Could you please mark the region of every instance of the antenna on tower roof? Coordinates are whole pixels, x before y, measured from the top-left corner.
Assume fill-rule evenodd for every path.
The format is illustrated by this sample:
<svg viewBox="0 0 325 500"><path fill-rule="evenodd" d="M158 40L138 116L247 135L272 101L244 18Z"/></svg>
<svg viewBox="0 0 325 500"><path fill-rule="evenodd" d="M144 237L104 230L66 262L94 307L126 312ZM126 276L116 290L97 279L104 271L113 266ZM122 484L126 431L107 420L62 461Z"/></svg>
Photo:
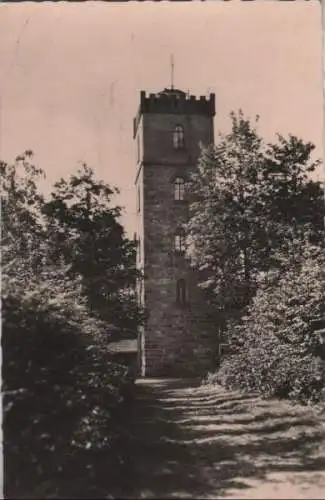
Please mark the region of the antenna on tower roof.
<svg viewBox="0 0 325 500"><path fill-rule="evenodd" d="M175 55L171 54L171 88L173 91L174 87L174 56Z"/></svg>

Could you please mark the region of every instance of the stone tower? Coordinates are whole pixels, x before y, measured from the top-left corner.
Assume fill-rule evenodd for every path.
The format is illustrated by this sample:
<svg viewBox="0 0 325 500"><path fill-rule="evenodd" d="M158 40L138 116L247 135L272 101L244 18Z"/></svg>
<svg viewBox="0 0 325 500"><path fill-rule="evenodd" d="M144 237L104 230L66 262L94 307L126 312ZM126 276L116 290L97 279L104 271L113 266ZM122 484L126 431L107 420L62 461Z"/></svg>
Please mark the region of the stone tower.
<svg viewBox="0 0 325 500"><path fill-rule="evenodd" d="M139 109L134 121L134 136L137 158L136 185L137 236L138 246L137 265L144 270L144 280L138 285L138 298L145 307L147 314L147 322L139 333L138 348L141 376L189 376L201 373L211 364L211 351L209 339L211 328L202 291L197 286L197 276L184 256L184 237L182 226L188 215L188 195L185 184L190 170L195 166L200 153L199 144L209 145L214 142L213 119L215 112L215 96L211 93L209 98L189 96L184 91L173 89L166 89L159 93L146 95L145 91L141 91Z"/></svg>

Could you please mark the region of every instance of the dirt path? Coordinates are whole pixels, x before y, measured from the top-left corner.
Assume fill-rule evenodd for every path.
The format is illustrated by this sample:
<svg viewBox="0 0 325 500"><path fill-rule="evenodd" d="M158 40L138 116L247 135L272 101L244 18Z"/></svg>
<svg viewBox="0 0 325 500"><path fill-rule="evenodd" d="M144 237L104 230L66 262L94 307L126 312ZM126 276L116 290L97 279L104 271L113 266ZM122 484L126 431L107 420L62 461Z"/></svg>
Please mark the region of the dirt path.
<svg viewBox="0 0 325 500"><path fill-rule="evenodd" d="M275 401L267 401L218 388L199 387L195 381L182 380L159 380L147 379L138 381L136 385L136 400L133 410L133 439L128 467L125 477L123 498L226 498L325 499L325 428L320 418L312 410Z"/></svg>

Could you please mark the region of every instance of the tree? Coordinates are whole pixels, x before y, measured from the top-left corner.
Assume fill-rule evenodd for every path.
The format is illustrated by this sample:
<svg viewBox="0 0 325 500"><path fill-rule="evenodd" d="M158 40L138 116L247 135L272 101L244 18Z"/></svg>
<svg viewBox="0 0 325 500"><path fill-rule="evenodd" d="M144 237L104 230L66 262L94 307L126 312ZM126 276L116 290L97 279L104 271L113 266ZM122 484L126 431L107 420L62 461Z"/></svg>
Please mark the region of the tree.
<svg viewBox="0 0 325 500"><path fill-rule="evenodd" d="M86 301L82 294L82 283L80 275L69 276L70 266L60 258L52 262L52 246L49 240L45 220L42 214L44 199L39 190L38 181L44 175L43 171L32 164L32 153L28 151L16 158L15 164L10 165L3 162L0 167L2 190L2 295L3 329L2 344L4 356L3 373L3 382L5 390L18 390L20 384L32 391L38 384L49 383L50 376L58 377L60 372L65 373L61 358L68 358L67 366L72 369L71 359L63 347L66 342L84 347L85 343L97 340L104 334L104 324L91 317L88 310Z"/></svg>
<svg viewBox="0 0 325 500"><path fill-rule="evenodd" d="M92 312L85 288L85 280L81 272L87 261L81 252L89 250L77 244L81 238L78 223L82 224L82 205L78 221L77 210L67 215L70 226L47 214L48 205L41 193L38 182L43 172L32 164L32 152L28 151L17 158L12 165L2 162L0 166L2 205L2 350L3 356L2 373L5 479L4 489L6 497L19 497L23 494L32 498L61 497L77 497L81 494L92 496L102 480L103 490L107 492L118 475L121 459L120 439L124 437L124 427L121 423L125 385L130 383L127 366L115 363L107 348L107 343L112 337L106 323ZM99 477L99 462L115 472L110 476ZM135 312L124 302L123 314L128 318ZM129 260L129 254L125 250L121 266ZM74 262L71 256L75 250L80 252Z"/></svg>
<svg viewBox="0 0 325 500"><path fill-rule="evenodd" d="M58 255L63 255L66 263L70 264L70 276L81 275L83 292L93 313L105 321L114 325L123 333L135 335L137 324L142 316L136 301L134 290L138 272L135 264L136 248L135 243L125 236L123 227L118 221L121 212L120 207L111 207L111 197L118 191L102 181L96 179L93 170L85 164L78 172L67 180L62 179L55 184L50 200L43 205L43 212L46 216L49 238L53 243L53 258L56 259Z"/></svg>
<svg viewBox="0 0 325 500"><path fill-rule="evenodd" d="M39 250L42 232L42 224L40 214L40 208L44 200L38 189L38 181L44 174L42 170L34 166L31 162L33 154L30 150L25 153L17 157L14 164L10 165L4 162L0 162L2 222L2 261L3 265L12 264L17 265L17 259L27 267L27 263L31 269L42 261ZM17 258L13 263L13 257Z"/></svg>
<svg viewBox="0 0 325 500"><path fill-rule="evenodd" d="M323 318L325 314L325 260L324 245L314 246L304 241L294 263L288 261L286 267L280 274L274 273L267 283L261 282L256 295L240 320L236 322L230 321L225 334L229 342L231 355L224 358L217 374L218 381L233 388L256 390L265 395L289 398L297 398L304 402L321 400L325 379L325 353L323 339L313 327L313 320Z"/></svg>
<svg viewBox="0 0 325 500"><path fill-rule="evenodd" d="M323 194L320 183L310 180L309 176L319 164L310 160L314 145L290 135L288 140L279 135L277 144L265 144L257 130L258 116L253 124L246 118L241 110L236 114L231 112L232 130L228 135L221 134L217 146L203 149L197 167L190 177L188 189L191 194L189 222L186 226L188 255L192 263L201 273L201 284L207 291L207 295L219 310L240 310L247 305L256 292L258 276L281 264L283 256L287 257L300 246L293 241L304 239L307 232L311 241L318 242L322 237L324 210Z"/></svg>

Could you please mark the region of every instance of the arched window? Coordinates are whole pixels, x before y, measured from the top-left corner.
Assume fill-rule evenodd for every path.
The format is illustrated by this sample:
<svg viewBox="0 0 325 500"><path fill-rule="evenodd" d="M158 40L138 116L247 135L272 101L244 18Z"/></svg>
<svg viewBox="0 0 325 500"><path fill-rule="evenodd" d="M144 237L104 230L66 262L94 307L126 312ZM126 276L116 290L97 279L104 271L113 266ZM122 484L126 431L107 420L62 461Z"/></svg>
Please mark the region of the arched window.
<svg viewBox="0 0 325 500"><path fill-rule="evenodd" d="M183 178L179 177L177 177L174 182L174 199L178 201L184 200L185 196L185 182Z"/></svg>
<svg viewBox="0 0 325 500"><path fill-rule="evenodd" d="M176 299L177 303L184 304L186 301L186 284L184 279L178 279L176 283Z"/></svg>
<svg viewBox="0 0 325 500"><path fill-rule="evenodd" d="M185 251L185 235L183 234L176 234L175 237L175 251L178 253L184 253Z"/></svg>
<svg viewBox="0 0 325 500"><path fill-rule="evenodd" d="M182 125L176 125L175 129L173 133L173 144L175 149L179 149L184 148L184 129Z"/></svg>

